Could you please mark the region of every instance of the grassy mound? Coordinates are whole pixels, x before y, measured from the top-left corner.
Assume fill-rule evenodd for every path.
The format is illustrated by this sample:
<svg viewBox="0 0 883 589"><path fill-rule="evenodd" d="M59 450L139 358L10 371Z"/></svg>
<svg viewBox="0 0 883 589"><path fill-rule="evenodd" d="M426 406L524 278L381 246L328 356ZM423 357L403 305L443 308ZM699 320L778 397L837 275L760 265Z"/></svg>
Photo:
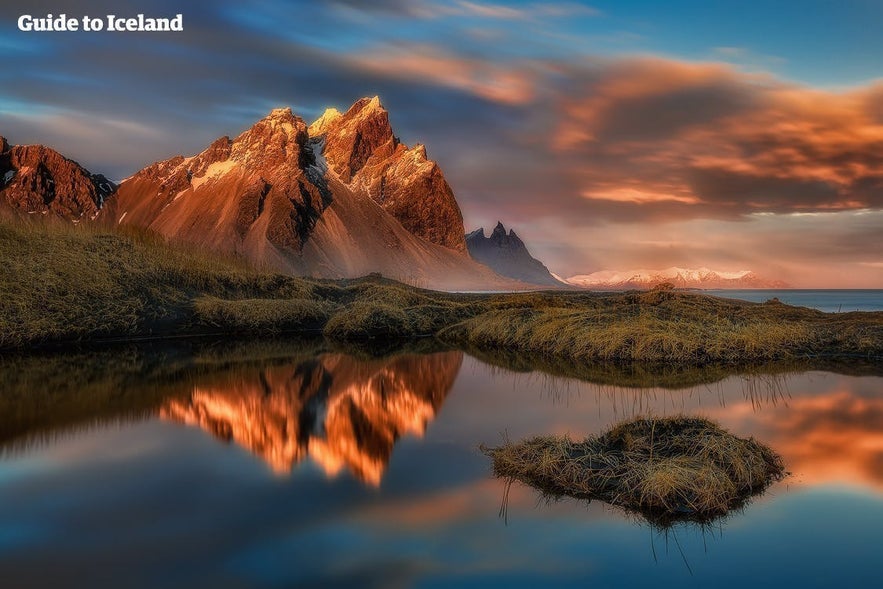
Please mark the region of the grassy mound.
<svg viewBox="0 0 883 589"><path fill-rule="evenodd" d="M346 341L360 340L381 337L388 339L406 338L414 335L407 317L403 310L392 305L371 301L369 302L356 302L334 315L325 326L324 334L331 339Z"/></svg>
<svg viewBox="0 0 883 589"><path fill-rule="evenodd" d="M194 310L197 320L205 325L229 331L244 333L272 334L296 330L307 332L311 330L319 331L328 319L331 309L328 303L306 299L254 299L226 300L213 297L201 297L194 301Z"/></svg>
<svg viewBox="0 0 883 589"><path fill-rule="evenodd" d="M0 222L0 350L16 350L73 341L125 340L139 338L226 333L271 336L282 333L323 334L336 341L355 342L367 340L388 345L410 338L436 338L449 347L495 356L517 353L549 366L641 363L686 366L724 365L733 367L777 361L843 357L883 358L883 312L831 314L777 303L757 304L668 290L639 293L542 292L491 294L444 293L415 288L377 275L337 281L292 277L248 267L241 261L174 245L146 232L115 232L96 227Z"/></svg>
<svg viewBox="0 0 883 589"><path fill-rule="evenodd" d="M566 437L539 437L484 450L492 459L495 475L526 483L553 497L568 496L584 499L598 499L641 515L653 523L665 525L679 521L706 521L725 515L785 475L781 458L767 447L752 439L740 439L708 420L691 417L633 419L617 425L602 435L575 442Z"/></svg>
<svg viewBox="0 0 883 589"><path fill-rule="evenodd" d="M206 323L228 318L227 328L235 330L246 324L271 325L257 316L274 315L289 319L296 310L288 300L313 298L314 284L307 280L254 270L237 261L170 245L157 236L144 232L111 233L100 229L65 225L14 223L0 220L0 327L0 349L20 349L49 342L175 334L203 330ZM277 302L262 303L233 305L221 309L217 299L234 300L246 299L273 299ZM282 308L271 311L265 307L275 304ZM197 304L193 303L201 297L210 297ZM245 313L235 321L231 315Z"/></svg>

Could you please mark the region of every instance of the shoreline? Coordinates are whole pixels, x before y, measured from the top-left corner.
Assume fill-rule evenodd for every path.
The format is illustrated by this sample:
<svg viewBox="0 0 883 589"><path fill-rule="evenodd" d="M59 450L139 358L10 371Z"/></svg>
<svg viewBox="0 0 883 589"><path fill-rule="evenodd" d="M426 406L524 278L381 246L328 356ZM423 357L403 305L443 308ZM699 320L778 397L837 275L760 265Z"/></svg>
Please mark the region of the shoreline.
<svg viewBox="0 0 883 589"><path fill-rule="evenodd" d="M831 313L783 304L775 299L757 303L708 294L662 288L646 291L609 292L545 290L491 294L434 291L417 288L377 275L341 280L300 278L256 270L239 263L167 244L155 236L0 222L0 253L6 262L0 275L0 353L81 345L99 345L209 337L261 338L322 335L334 343L370 343L373 347L391 349L409 340L435 340L451 348L482 353L514 352L554 363L659 363L686 368L717 364L736 366L779 360L883 359L883 311Z"/></svg>

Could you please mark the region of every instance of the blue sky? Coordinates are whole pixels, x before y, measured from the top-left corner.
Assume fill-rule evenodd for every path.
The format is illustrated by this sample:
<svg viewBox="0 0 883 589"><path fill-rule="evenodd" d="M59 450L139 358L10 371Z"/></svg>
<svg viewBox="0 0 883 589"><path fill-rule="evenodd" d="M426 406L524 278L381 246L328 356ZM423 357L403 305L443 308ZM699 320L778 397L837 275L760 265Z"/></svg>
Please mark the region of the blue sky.
<svg viewBox="0 0 883 589"><path fill-rule="evenodd" d="M492 2L457 0L406 0L303 2L191 2L85 1L0 6L0 44L8 63L0 71L0 133L12 143L45 143L94 170L119 179L158 159L198 152L219 135L236 135L274 107L287 105L308 121L330 106L344 108L366 95L379 95L399 136L407 143L423 142L444 171L462 207L467 230L501 221L517 230L553 271L565 275L610 269L710 266L722 270L749 269L802 286L883 286L883 139L882 2L742 1ZM179 33L22 33L15 21L24 10L31 14L171 16L183 10L185 30Z"/></svg>

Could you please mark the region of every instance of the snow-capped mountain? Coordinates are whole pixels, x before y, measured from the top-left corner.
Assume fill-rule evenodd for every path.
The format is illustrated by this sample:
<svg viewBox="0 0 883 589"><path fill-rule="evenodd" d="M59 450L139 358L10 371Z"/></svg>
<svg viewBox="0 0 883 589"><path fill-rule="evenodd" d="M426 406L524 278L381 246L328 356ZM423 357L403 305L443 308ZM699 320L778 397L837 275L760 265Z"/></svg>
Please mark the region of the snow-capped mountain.
<svg viewBox="0 0 883 589"><path fill-rule="evenodd" d="M652 270L642 269L622 271L606 270L584 275L575 275L567 279L568 283L579 287L593 289L647 289L663 283L670 283L679 288L724 289L757 288L788 288L787 284L781 281L762 278L750 270L728 271L713 270L705 267L694 269L672 267L662 270Z"/></svg>

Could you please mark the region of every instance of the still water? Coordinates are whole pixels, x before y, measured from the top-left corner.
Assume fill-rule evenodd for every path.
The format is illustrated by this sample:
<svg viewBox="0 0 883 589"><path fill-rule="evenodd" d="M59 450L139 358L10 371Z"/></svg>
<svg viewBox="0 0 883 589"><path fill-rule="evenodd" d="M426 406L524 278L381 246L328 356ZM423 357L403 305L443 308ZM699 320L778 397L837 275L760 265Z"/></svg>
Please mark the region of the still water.
<svg viewBox="0 0 883 589"><path fill-rule="evenodd" d="M446 587L644 586L665 587L867 586L879 583L880 549L883 544L883 382L881 366L819 371L703 377L689 374L676 388L653 387L652 379L604 376L595 383L491 366L462 353L402 354L379 359L324 350L320 345L278 345L214 349L134 349L1 360L0 370L0 579L3 587ZM739 436L754 436L782 454L792 474L740 512L708 528L681 525L662 532L597 502L543 501L532 489L513 484L501 515L507 483L494 478L479 445L551 432L581 437L635 415L678 413L707 415Z"/></svg>

